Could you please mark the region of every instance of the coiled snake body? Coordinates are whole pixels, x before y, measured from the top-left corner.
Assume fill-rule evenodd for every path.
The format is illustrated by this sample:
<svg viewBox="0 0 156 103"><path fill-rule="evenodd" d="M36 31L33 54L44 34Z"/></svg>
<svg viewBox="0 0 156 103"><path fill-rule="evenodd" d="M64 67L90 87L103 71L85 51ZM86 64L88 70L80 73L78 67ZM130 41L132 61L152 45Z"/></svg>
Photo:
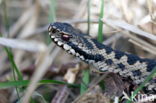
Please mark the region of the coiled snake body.
<svg viewBox="0 0 156 103"><path fill-rule="evenodd" d="M131 77L131 78L135 84L139 84L143 82L148 75L149 75L156 65L156 61L154 60L148 59L144 59L139 57L132 54L129 54L121 51L115 50L103 44L98 42L97 40L93 39L88 35L82 33L76 29L74 28L69 24L65 23L56 22L52 24L51 23L48 29L51 39L59 46L69 53L94 66L100 71L105 72L105 71L117 73L121 75L123 77ZM156 87L156 80L153 76L153 79L151 80L146 84L147 92L151 92L151 91L155 93Z"/></svg>

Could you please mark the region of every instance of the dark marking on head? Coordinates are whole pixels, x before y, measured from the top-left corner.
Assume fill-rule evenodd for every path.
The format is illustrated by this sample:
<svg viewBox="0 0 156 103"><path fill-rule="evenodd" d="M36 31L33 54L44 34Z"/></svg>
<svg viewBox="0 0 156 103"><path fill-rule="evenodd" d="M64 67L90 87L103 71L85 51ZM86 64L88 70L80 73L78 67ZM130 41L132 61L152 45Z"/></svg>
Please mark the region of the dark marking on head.
<svg viewBox="0 0 156 103"><path fill-rule="evenodd" d="M52 27L57 28L60 32L64 32L68 34L75 35L81 35L82 37L82 35L81 31L78 30L72 27L73 26L67 23L55 22L49 25Z"/></svg>
<svg viewBox="0 0 156 103"><path fill-rule="evenodd" d="M125 65L124 65L121 63L117 64L118 66L121 70L125 70Z"/></svg>
<svg viewBox="0 0 156 103"><path fill-rule="evenodd" d="M140 70L134 70L133 72L132 70L133 76L140 76L142 74Z"/></svg>
<svg viewBox="0 0 156 103"><path fill-rule="evenodd" d="M91 50L92 49L94 49L93 45L85 38L83 36L82 39L85 44L87 48Z"/></svg>
<svg viewBox="0 0 156 103"><path fill-rule="evenodd" d="M74 44L70 42L66 43L72 47L72 48L86 59L90 60L94 60L96 62L103 61L104 59L104 57L102 55L98 54L94 55L96 54L92 55L94 54L89 54L80 49L79 47Z"/></svg>
<svg viewBox="0 0 156 103"><path fill-rule="evenodd" d="M98 49L105 49L107 54L110 54L113 50L113 49L107 46L102 44L103 43L100 43L96 40L95 39L91 39L94 43Z"/></svg>

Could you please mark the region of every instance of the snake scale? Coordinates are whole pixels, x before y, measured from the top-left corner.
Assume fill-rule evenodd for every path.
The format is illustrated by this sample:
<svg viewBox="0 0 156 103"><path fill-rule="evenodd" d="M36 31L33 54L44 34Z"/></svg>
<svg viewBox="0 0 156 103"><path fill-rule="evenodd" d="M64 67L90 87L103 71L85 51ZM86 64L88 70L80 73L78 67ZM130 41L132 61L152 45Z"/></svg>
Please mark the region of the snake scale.
<svg viewBox="0 0 156 103"><path fill-rule="evenodd" d="M135 55L127 53L117 50L115 50L110 47L98 42L97 40L90 37L89 35L85 34L82 33L67 23L56 22L50 24L48 29L50 37L51 37L52 41L69 53L79 58L83 61L89 64L91 64L100 71L103 72L107 72L105 71L117 73L123 77L130 77L133 81L135 84L139 84L143 82L148 75L149 75L156 65L156 61L151 59L149 59L141 58ZM156 92L156 78L154 77L145 85L146 91L147 93L151 92L155 94Z"/></svg>

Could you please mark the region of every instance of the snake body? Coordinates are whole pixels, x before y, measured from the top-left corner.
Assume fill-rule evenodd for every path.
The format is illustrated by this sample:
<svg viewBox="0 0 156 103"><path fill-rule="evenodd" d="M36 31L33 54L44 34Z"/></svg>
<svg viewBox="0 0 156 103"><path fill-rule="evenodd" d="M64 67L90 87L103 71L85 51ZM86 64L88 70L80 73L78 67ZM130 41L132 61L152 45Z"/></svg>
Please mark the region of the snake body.
<svg viewBox="0 0 156 103"><path fill-rule="evenodd" d="M90 37L89 35L85 34L82 33L73 27L69 24L65 23L56 22L51 24L50 25L48 29L49 33L49 34L53 42L57 44L58 46L63 48L64 50L73 55L74 55L84 61L89 64L91 64L100 71L103 72L107 72L105 71L117 73L123 77L130 77L133 81L135 84L139 84L143 82L148 75L149 75L156 65L156 61L151 59L149 59L141 58L135 55L127 53L117 50L115 50L110 47L98 42L97 40ZM149 81L146 85L146 88L147 92L152 92L156 93L156 79L154 76L153 79Z"/></svg>

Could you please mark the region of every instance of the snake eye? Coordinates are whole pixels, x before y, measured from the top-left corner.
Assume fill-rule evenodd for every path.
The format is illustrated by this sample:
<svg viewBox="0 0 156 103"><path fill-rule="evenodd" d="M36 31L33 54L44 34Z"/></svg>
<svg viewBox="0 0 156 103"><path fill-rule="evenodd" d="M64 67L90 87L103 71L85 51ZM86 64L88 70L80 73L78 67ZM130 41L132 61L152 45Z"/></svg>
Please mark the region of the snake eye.
<svg viewBox="0 0 156 103"><path fill-rule="evenodd" d="M69 40L71 37L71 35L65 34L62 33L61 35L61 39L65 41L69 41Z"/></svg>

